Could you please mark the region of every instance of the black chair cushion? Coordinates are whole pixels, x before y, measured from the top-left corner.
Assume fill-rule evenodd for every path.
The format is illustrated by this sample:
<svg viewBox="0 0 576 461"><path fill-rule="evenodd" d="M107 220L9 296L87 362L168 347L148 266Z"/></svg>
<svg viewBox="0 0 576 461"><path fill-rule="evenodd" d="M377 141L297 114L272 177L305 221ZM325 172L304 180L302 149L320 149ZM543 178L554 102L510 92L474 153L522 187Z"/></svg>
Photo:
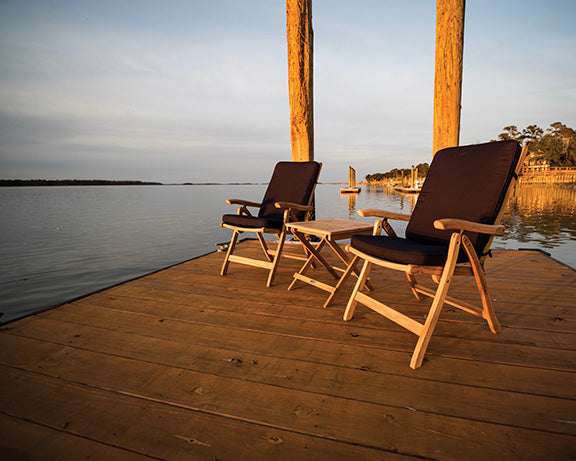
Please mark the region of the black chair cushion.
<svg viewBox="0 0 576 461"><path fill-rule="evenodd" d="M430 266L443 266L446 261L448 251L448 247L444 245L430 245L402 238L386 236L354 235L351 239L351 246L356 249L364 253L377 258L397 263Z"/></svg>
<svg viewBox="0 0 576 461"><path fill-rule="evenodd" d="M514 140L494 142L449 148L438 151L434 157L406 230L406 238L420 243L448 245L451 232L438 230L433 227L433 221L442 218L455 218L468 220L479 223L494 224L503 203L521 151L519 144ZM489 239L488 235L468 234L478 254L482 252Z"/></svg>
<svg viewBox="0 0 576 461"><path fill-rule="evenodd" d="M234 226L248 228L269 228L282 230L282 224L283 226L282 215L280 220L265 217L263 218L254 216L250 216L234 214L226 214L222 216L222 222Z"/></svg>
<svg viewBox="0 0 576 461"><path fill-rule="evenodd" d="M281 162L277 163L262 202L258 215L259 217L282 221L284 211L275 207L273 203L284 201L303 205L307 205L316 184L320 170L320 164L316 162L312 161L310 162ZM296 213L296 220L303 220L305 216L305 212L300 211Z"/></svg>

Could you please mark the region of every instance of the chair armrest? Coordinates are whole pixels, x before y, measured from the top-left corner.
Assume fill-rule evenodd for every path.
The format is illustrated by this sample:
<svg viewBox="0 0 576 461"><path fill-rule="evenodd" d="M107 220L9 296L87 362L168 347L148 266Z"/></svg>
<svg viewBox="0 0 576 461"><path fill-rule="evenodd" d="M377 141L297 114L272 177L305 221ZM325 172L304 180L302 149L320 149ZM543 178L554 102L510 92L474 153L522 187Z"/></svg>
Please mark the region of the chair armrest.
<svg viewBox="0 0 576 461"><path fill-rule="evenodd" d="M449 218L434 220L434 228L441 230L449 230L466 231L494 235L499 235L504 233L505 227L502 225L488 225L460 219Z"/></svg>
<svg viewBox="0 0 576 461"><path fill-rule="evenodd" d="M245 200L239 199L227 199L226 202L228 204L235 204L243 206L260 207L261 207L261 203L253 202Z"/></svg>
<svg viewBox="0 0 576 461"><path fill-rule="evenodd" d="M275 202L275 207L277 208L292 209L302 211L309 211L313 210L313 206L302 205L289 202Z"/></svg>
<svg viewBox="0 0 576 461"><path fill-rule="evenodd" d="M358 214L363 217L376 217L386 219L392 219L404 221L409 221L411 216L407 214L399 213L385 210L373 209L362 209L357 211Z"/></svg>

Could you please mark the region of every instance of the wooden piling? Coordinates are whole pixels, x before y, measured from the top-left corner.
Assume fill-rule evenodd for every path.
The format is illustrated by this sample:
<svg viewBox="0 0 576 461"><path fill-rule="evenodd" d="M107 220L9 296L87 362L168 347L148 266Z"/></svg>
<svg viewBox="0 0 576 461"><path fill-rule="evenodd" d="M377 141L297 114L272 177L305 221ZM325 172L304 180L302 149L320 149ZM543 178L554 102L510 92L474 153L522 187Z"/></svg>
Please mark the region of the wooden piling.
<svg viewBox="0 0 576 461"><path fill-rule="evenodd" d="M442 148L457 146L459 142L463 55L464 21L465 0L437 0L436 37L435 66L434 100L433 137L433 154Z"/></svg>
<svg viewBox="0 0 576 461"><path fill-rule="evenodd" d="M311 0L286 0L289 88L292 161L309 161L314 159L313 108L313 41L312 18L312 7Z"/></svg>

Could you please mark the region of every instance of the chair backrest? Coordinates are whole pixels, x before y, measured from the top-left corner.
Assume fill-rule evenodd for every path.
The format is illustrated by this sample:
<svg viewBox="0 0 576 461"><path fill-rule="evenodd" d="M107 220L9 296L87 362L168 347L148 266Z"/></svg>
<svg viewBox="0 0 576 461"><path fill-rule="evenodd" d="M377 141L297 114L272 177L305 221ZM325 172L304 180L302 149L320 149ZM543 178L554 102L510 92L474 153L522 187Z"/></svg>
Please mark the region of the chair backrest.
<svg viewBox="0 0 576 461"><path fill-rule="evenodd" d="M436 219L447 218L457 218L485 224L495 224L503 207L521 155L520 145L514 139L466 146L448 148L438 151L434 157L406 230L406 238L428 244L448 245L451 232L434 229L433 223ZM490 236L475 234L468 234L480 258L491 240Z"/></svg>
<svg viewBox="0 0 576 461"><path fill-rule="evenodd" d="M258 215L260 217L282 220L284 211L275 207L273 203L281 201L289 202L308 206L311 202L313 194L320 172L321 164L314 161L308 162L281 162L277 163L262 202ZM295 213L296 215L296 220L304 220L306 212L299 211Z"/></svg>

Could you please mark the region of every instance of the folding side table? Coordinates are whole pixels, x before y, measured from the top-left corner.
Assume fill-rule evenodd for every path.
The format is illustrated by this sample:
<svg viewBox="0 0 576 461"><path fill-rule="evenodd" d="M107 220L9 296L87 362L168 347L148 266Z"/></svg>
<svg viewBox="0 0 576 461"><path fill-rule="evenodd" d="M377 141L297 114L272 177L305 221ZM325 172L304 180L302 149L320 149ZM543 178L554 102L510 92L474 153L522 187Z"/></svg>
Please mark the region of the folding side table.
<svg viewBox="0 0 576 461"><path fill-rule="evenodd" d="M320 254L324 246L328 245L344 264L358 276L358 272L354 269L354 264L350 265L350 258L338 244L337 240L349 239L354 234L372 234L374 226L368 223L339 219L326 219L314 221L296 222L286 224L287 229L299 240L309 253L309 257L299 271L294 274L294 279L288 289L292 289L297 281L301 281L317 287L331 294L322 307L327 307L331 302L347 276L346 270L332 265ZM335 287L304 275L315 260L319 263L338 281ZM320 243L315 247L306 239L306 235L313 235L321 238ZM343 271L345 276L338 274ZM369 281L366 285L370 288Z"/></svg>

